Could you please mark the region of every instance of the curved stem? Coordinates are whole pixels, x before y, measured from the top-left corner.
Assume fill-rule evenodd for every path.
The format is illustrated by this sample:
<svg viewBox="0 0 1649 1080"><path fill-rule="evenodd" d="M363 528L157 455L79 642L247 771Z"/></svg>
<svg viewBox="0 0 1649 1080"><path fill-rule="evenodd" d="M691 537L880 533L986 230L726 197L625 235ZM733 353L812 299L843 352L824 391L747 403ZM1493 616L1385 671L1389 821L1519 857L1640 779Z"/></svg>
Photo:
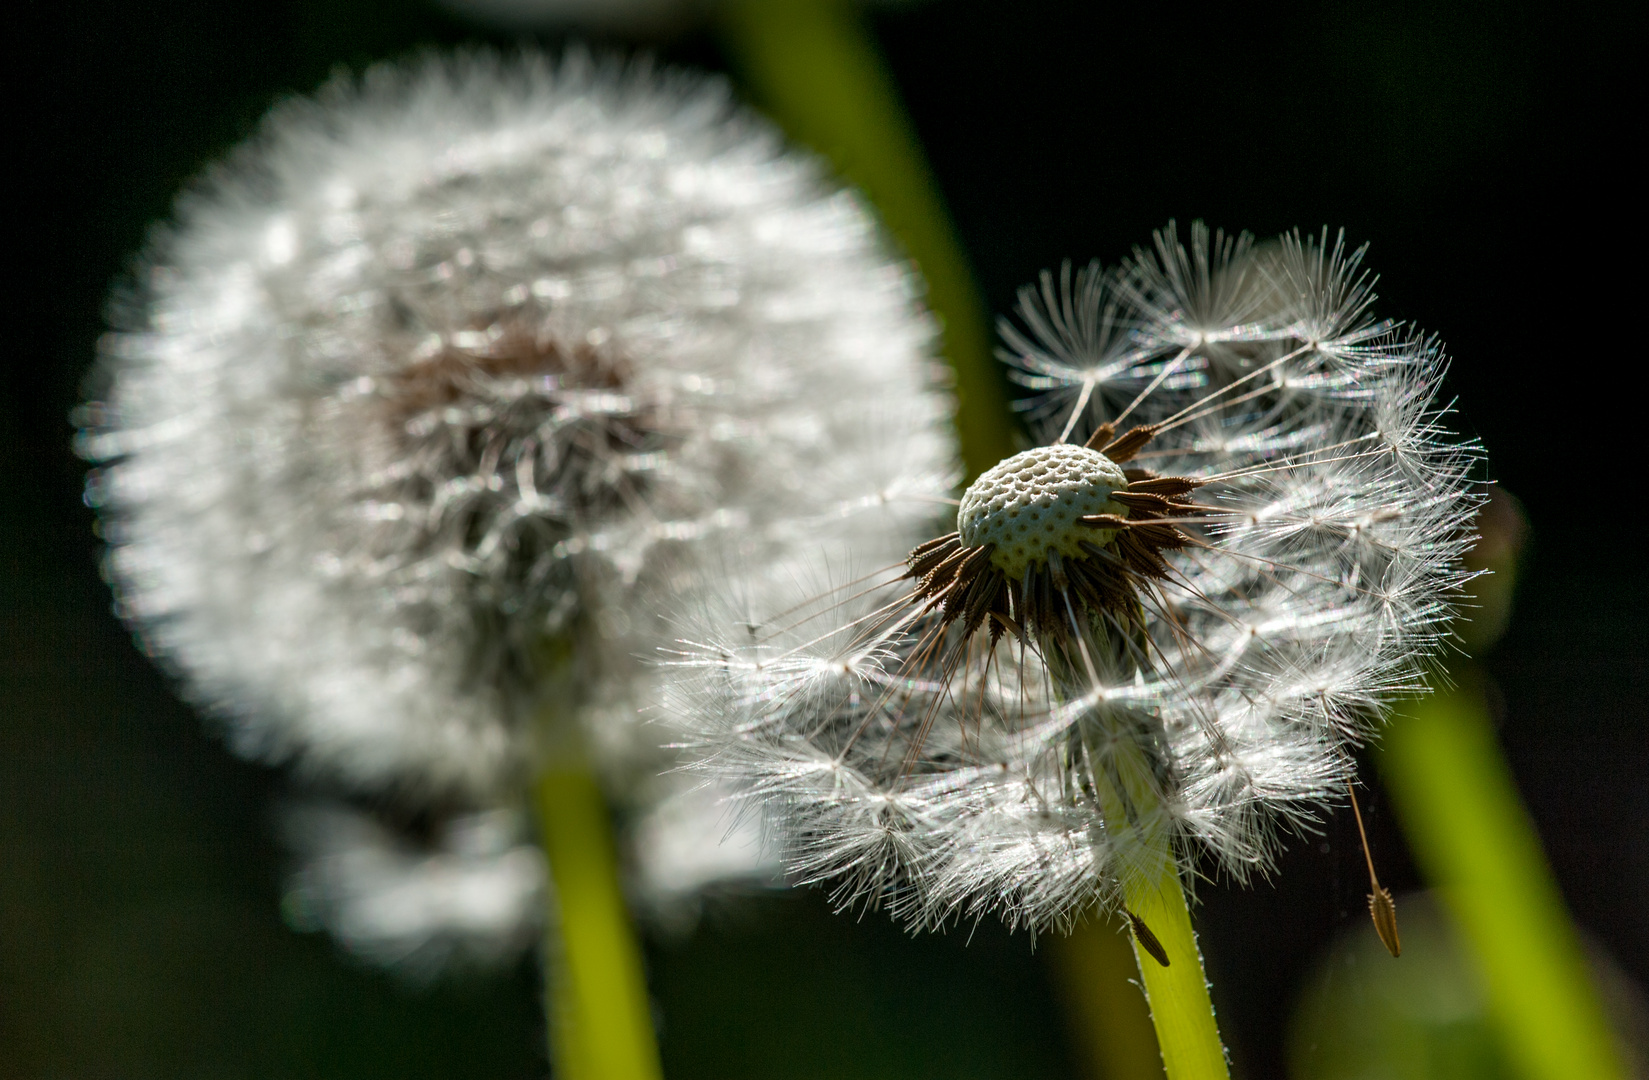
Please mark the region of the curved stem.
<svg viewBox="0 0 1649 1080"><path fill-rule="evenodd" d="M545 988L556 1077L568 1080L661 1080L661 1071L639 947L619 881L617 858L607 806L595 779L586 771L559 767L545 772L537 780L534 799L540 834L554 885L554 898L546 925L546 969L554 984Z"/></svg>
<svg viewBox="0 0 1649 1080"><path fill-rule="evenodd" d="M731 0L721 5L723 36L743 78L790 136L825 155L846 179L863 189L889 230L919 266L927 284L927 301L942 323L946 356L954 370L958 403L957 425L968 475L975 476L1015 451L1001 372L993 359L989 323L966 260L899 95L855 6L840 0Z"/></svg>

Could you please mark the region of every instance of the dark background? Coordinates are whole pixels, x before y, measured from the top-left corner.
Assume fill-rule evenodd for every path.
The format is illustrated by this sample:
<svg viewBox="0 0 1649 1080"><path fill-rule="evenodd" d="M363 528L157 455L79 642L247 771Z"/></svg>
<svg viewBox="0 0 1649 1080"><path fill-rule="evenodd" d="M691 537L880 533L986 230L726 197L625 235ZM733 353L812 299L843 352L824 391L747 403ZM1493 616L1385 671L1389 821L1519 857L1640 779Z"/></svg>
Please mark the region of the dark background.
<svg viewBox="0 0 1649 1080"><path fill-rule="evenodd" d="M1641 983L1649 982L1649 754L1644 722L1649 586L1639 496L1645 453L1640 245L1642 170L1627 157L1644 133L1627 72L1641 57L1624 10L1481 3L1435 11L1366 2L1202 13L1182 6L949 0L876 16L873 22L993 311L1007 311L1018 286L1064 257L1116 259L1171 217L1266 233L1343 225L1382 274L1380 311L1439 332L1451 346L1460 425L1488 445L1492 475L1526 502L1535 536L1516 618L1488 665L1504 693L1503 742L1577 920ZM415 993L282 926L267 809L279 777L228 757L110 617L66 418L100 331L102 298L182 182L246 133L276 96L313 89L338 64L355 67L426 44L493 39L436 11L390 0L164 1L27 7L13 24L8 254L0 447L0 1074L57 1077L530 1077L544 1072L533 966ZM698 933L650 953L670 1076L1051 1077L1071 1074L1073 1057L1043 958L996 926L910 940L879 916L835 917L814 893L712 907ZM1224 1033L1244 1076L1280 1076L1284 1022L1303 973L1335 928L1362 915L1364 881L1351 824L1333 821L1324 845L1296 844L1273 885L1201 888L1199 922ZM1418 884L1377 789L1371 805L1375 849L1396 891ZM669 60L725 67L713 34L694 31L657 46Z"/></svg>

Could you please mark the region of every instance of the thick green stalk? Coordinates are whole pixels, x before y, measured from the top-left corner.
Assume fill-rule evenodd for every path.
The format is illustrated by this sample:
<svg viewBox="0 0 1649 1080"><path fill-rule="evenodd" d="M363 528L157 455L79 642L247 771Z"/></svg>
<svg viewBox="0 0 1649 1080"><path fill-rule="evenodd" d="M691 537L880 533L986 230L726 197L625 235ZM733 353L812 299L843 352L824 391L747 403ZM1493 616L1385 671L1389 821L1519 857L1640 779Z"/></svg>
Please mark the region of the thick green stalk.
<svg viewBox="0 0 1649 1080"><path fill-rule="evenodd" d="M595 779L586 771L558 767L544 772L536 782L535 799L540 834L556 894L547 922L546 967L552 984L546 990L552 1049L557 1077L567 1080L659 1080L662 1076L643 971L642 958L620 884L616 853L607 806Z"/></svg>
<svg viewBox="0 0 1649 1080"><path fill-rule="evenodd" d="M1108 753L1090 747L1091 758L1104 763L1093 769L1094 790L1107 826L1117 843L1124 902L1133 917L1144 923L1170 961L1165 967L1135 936L1134 949L1167 1080L1227 1080L1229 1073L1199 950L1194 935L1156 777L1142 743L1144 728L1131 724L1125 713L1114 718L1120 729L1107 737Z"/></svg>
<svg viewBox="0 0 1649 1080"><path fill-rule="evenodd" d="M792 137L825 155L846 178L866 192L882 220L923 272L930 306L943 323L945 353L954 370L958 400L958 427L967 474L974 477L1014 451L1012 428L1004 403L1004 386L992 355L990 330L984 307L912 128L856 5L839 0L730 0L722 5L724 38L741 73L760 100Z"/></svg>
<svg viewBox="0 0 1649 1080"><path fill-rule="evenodd" d="M1615 1080L1626 1075L1573 925L1496 741L1481 686L1466 664L1455 670L1461 688L1404 703L1384 736L1378 763L1412 851L1467 942L1483 983L1492 1022L1523 1080Z"/></svg>
<svg viewBox="0 0 1649 1080"><path fill-rule="evenodd" d="M1131 911L1151 929L1171 962L1164 967L1135 940L1134 948L1168 1080L1226 1080L1229 1072L1218 1030L1201 956L1192 930L1188 908L1177 870L1170 863L1156 880L1132 878L1124 882L1125 899Z"/></svg>

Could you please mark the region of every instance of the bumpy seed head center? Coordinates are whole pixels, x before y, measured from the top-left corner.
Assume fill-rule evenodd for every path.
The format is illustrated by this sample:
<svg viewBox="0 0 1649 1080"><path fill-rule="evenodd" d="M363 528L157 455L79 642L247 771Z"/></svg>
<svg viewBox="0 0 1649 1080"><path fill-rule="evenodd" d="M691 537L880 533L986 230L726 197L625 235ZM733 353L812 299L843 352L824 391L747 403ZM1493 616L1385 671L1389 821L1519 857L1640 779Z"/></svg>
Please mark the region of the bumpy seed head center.
<svg viewBox="0 0 1649 1080"><path fill-rule="evenodd" d="M1112 493L1128 484L1121 467L1098 451L1079 446L1061 444L1034 448L1008 458L981 475L964 493L958 515L958 530L962 544L968 548L996 544L990 560L993 566L1011 580L1021 579L1032 565L1048 562L1049 551L1058 551L1061 557L1084 558L1081 542L1104 545L1114 539L1115 532L1081 524L1082 516L1100 514L1127 516L1127 509L1111 499Z"/></svg>

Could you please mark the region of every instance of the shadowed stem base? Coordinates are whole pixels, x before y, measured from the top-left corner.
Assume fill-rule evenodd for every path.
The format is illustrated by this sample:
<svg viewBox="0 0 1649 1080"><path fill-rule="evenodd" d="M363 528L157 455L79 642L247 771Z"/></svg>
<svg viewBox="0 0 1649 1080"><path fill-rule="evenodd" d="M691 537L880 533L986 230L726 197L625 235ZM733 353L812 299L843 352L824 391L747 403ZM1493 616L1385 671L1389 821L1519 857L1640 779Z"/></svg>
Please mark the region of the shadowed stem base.
<svg viewBox="0 0 1649 1080"><path fill-rule="evenodd" d="M554 886L554 900L546 921L546 1000L555 1075L563 1080L658 1080L662 1077L640 951L622 891L608 810L596 780L585 771L561 769L544 772L536 783L534 798L539 830Z"/></svg>
<svg viewBox="0 0 1649 1080"><path fill-rule="evenodd" d="M1150 1015L1133 980L1137 970L1125 921L1093 914L1075 925L1068 935L1053 935L1045 944L1066 1005L1074 1049L1094 1080L1162 1080L1164 1072Z"/></svg>

